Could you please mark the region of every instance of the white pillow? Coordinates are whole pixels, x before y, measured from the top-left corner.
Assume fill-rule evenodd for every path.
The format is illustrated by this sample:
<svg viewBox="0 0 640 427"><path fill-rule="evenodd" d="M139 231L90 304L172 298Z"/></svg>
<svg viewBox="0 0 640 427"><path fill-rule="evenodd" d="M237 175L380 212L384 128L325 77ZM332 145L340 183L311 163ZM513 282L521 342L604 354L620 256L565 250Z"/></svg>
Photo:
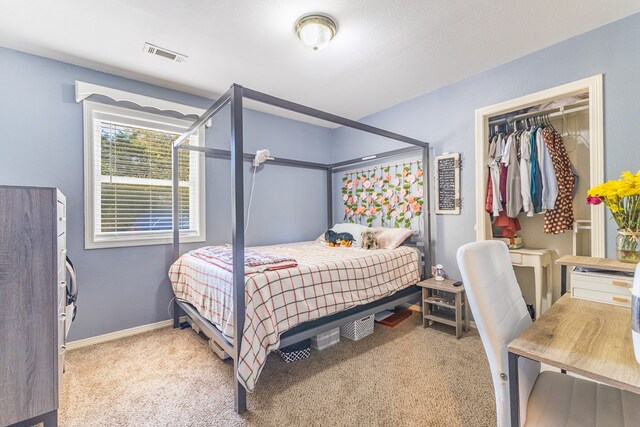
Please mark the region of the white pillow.
<svg viewBox="0 0 640 427"><path fill-rule="evenodd" d="M353 239L352 247L360 248L362 243L362 233L365 231L371 229L368 227L363 225L351 223L336 223L331 229L337 233L349 233L353 236L354 240Z"/></svg>
<svg viewBox="0 0 640 427"><path fill-rule="evenodd" d="M378 244L380 249L394 249L401 245L405 240L411 236L415 232L411 229L405 228L396 228L376 227L374 230Z"/></svg>

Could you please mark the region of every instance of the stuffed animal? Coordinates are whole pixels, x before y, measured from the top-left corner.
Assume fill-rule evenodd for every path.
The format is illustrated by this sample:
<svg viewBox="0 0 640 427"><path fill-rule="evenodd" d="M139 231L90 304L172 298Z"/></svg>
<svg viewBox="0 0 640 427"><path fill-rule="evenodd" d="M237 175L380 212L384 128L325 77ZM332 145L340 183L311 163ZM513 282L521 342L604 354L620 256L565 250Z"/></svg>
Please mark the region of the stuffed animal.
<svg viewBox="0 0 640 427"><path fill-rule="evenodd" d="M332 230L328 230L325 234L325 240L331 247L340 246L351 247L353 240L353 236L349 233L337 233Z"/></svg>
<svg viewBox="0 0 640 427"><path fill-rule="evenodd" d="M379 246L374 232L370 230L369 230L362 232L362 243L361 247L364 249L378 249Z"/></svg>

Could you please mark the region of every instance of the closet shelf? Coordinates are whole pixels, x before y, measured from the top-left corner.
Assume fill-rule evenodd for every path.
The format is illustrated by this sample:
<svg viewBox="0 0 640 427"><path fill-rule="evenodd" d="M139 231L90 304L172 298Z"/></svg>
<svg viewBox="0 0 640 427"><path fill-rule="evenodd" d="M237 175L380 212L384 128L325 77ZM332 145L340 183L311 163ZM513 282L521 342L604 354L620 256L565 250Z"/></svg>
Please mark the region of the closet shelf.
<svg viewBox="0 0 640 427"><path fill-rule="evenodd" d="M505 115L501 115L488 121L489 126L521 119L543 115L547 115L551 118L563 115L577 112L587 110L589 109L589 100L587 99L571 105L543 110L531 111L524 113L516 114L508 113Z"/></svg>

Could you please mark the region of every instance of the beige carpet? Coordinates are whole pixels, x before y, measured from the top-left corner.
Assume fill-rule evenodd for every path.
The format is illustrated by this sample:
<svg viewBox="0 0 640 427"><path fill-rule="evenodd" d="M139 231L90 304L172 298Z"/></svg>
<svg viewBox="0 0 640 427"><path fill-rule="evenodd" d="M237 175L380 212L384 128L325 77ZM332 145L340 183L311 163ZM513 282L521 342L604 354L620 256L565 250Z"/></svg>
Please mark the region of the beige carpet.
<svg viewBox="0 0 640 427"><path fill-rule="evenodd" d="M342 338L339 344L324 351L313 351L310 358L287 365L275 354L270 355L255 392L248 396L249 411L240 417L233 412L232 364L220 361L208 348L206 341L190 330L165 329L73 351L68 354L61 403L60 423L64 426L232 426L240 425L317 426L343 425L354 426L495 426L495 407L489 369L478 334L473 330L458 341L452 334L452 328L439 326L423 329L418 315L414 315L394 328L377 325L374 334L356 343Z"/></svg>

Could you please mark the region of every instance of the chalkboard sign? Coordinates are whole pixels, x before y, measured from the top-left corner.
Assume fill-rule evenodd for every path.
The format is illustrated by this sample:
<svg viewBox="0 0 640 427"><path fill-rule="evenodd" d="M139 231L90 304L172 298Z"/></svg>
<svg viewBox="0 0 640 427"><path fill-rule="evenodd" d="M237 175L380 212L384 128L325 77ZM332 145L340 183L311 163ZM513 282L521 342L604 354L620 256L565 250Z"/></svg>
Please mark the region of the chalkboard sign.
<svg viewBox="0 0 640 427"><path fill-rule="evenodd" d="M461 205L460 194L460 153L452 153L435 157L435 166L436 172L435 181L435 201L436 203L435 214L459 214Z"/></svg>

